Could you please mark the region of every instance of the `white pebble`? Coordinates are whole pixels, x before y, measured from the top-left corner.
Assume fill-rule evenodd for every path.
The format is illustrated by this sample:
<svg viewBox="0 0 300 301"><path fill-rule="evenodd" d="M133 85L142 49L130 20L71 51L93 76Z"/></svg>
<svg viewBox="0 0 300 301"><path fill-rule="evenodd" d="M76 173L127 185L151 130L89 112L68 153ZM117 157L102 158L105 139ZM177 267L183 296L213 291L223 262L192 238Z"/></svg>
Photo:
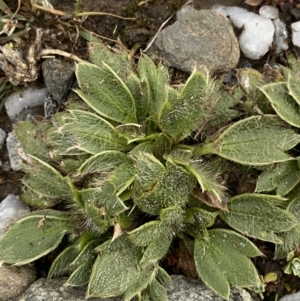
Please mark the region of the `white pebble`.
<svg viewBox="0 0 300 301"><path fill-rule="evenodd" d="M297 293L286 295L279 299L279 301L299 301L300 299L300 292L297 292Z"/></svg>
<svg viewBox="0 0 300 301"><path fill-rule="evenodd" d="M264 5L266 6L262 6L259 10L259 14L264 17L271 19L275 19L279 17L279 14L278 9L273 6L269 5Z"/></svg>
<svg viewBox="0 0 300 301"><path fill-rule="evenodd" d="M6 134L4 130L0 128L0 150L2 148L6 137Z"/></svg>
<svg viewBox="0 0 300 301"><path fill-rule="evenodd" d="M268 52L271 45L272 45L274 33L275 29L274 28L273 22L269 19L260 15L250 12L245 9L237 7L215 6L214 5L213 10L217 11L222 14L229 17L232 22L236 27L241 28L243 27L243 30L239 38L239 44L241 50L247 58L256 60L260 58Z"/></svg>
<svg viewBox="0 0 300 301"><path fill-rule="evenodd" d="M291 24L292 32L292 41L295 46L300 47L300 21L296 22Z"/></svg>
<svg viewBox="0 0 300 301"><path fill-rule="evenodd" d="M13 222L18 219L25 214L29 213L30 211L29 207L21 202L19 198L13 194L9 194L0 204L0 237L4 233L9 225Z"/></svg>

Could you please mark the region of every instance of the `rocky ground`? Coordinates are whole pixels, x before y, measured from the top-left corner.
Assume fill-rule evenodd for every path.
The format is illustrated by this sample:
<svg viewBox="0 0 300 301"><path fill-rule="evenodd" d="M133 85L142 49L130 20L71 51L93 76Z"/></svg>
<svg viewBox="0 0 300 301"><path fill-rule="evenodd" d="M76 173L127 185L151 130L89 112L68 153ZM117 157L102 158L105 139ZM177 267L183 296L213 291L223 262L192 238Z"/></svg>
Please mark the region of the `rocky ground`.
<svg viewBox="0 0 300 301"><path fill-rule="evenodd" d="M83 0L80 11L91 12L105 12L113 15L90 16L86 19L78 18L69 18L67 14L59 18L52 12L35 16L33 29L23 38L27 42L22 46L25 50L36 41L35 28L40 27L44 30L42 42L38 46L44 49L55 49L73 54L82 59L87 59L87 41L78 33L93 33L115 51L124 47L131 51L131 55L139 56L139 51L148 48L152 38L156 37L148 52L154 59L163 59L165 63L174 69L173 80L182 81L194 67L209 66L210 73L220 77L229 74L229 82L236 79L230 75L236 67L251 66L261 71L266 63L275 63L284 61L284 53L277 56L271 51L258 60L252 60L240 55L239 45L236 36L241 33L234 29L227 19L210 10L214 5L219 4L246 8L256 13L259 7L247 5L244 0L194 0L194 8L201 12L192 10L176 16L174 15L186 2L181 0L143 1L123 0L119 1L91 0ZM22 89L0 112L0 174L0 200L4 200L9 194L20 195L22 190L21 178L22 174L18 165L18 157L14 162L12 158L17 146L6 141L4 136L11 132L16 121L34 117L39 118L46 106L46 116L64 108L64 103L74 82L74 61L57 56L54 58L44 58L36 62L36 70L41 70L38 77L29 83L20 82L18 88ZM84 300L84 294L82 290L62 288L63 279L46 282L45 278L51 257L36 262L36 266L29 266L17 268L0 268L0 291L7 293L0 296L0 300L22 301L29 300ZM174 282L169 291L169 300L220 300L204 286L180 276L174 276ZM266 300L274 300L276 293L280 295L300 290L298 278L280 278L281 282L272 283L267 287ZM297 2L277 1L281 19L287 24L287 30L290 31L290 23L300 19L300 11L296 7ZM254 186L250 179L240 179L237 174L232 176L232 186L238 192L253 191ZM261 271L281 271L281 263L274 262L266 257L255 263ZM51 3L56 10L66 13L73 11L73 0L52 0ZM233 290L230 300L248 301L253 300L245 290ZM40 99L36 98L36 104L31 103L32 96L26 97L29 89L44 91ZM187 267L177 267L177 271L187 276L191 276ZM41 277L22 296L16 297L21 293L37 278ZM14 0L8 5L13 12L16 8L18 1ZM29 10L22 7L19 13L28 17ZM166 30L155 36L164 22ZM206 28L208 35L203 34L197 28ZM289 49L297 52L288 39ZM15 73L11 74L15 81L19 80ZM182 35L186 38L180 40L176 39ZM286 289L285 282L291 289ZM19 99L23 98L22 105ZM4 78L4 72L0 77ZM26 104L26 98L30 103ZM11 153L7 152L7 146ZM298 294L295 298L300 298Z"/></svg>

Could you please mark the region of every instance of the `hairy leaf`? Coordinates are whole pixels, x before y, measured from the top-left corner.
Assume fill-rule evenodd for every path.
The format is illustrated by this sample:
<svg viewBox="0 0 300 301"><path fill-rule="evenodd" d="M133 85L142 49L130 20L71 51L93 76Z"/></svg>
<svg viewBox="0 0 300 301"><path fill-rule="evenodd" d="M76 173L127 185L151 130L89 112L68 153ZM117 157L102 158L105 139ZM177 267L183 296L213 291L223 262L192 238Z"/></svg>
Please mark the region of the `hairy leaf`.
<svg viewBox="0 0 300 301"><path fill-rule="evenodd" d="M39 122L35 124L29 121L22 121L24 122L19 122L15 125L14 130L17 138L20 142L25 153L32 155L40 159L44 160L49 157L48 152L49 151L47 147L43 142L45 132L49 128L49 124L45 123Z"/></svg>
<svg viewBox="0 0 300 301"><path fill-rule="evenodd" d="M275 206L278 201L278 197L269 195L255 194L247 193L249 194L244 194L233 197L228 204L228 208L229 212L223 212L220 214L221 218L233 228L245 235L263 240L281 244L282 240L278 237L277 233L288 231L296 226L297 222L292 214Z"/></svg>
<svg viewBox="0 0 300 301"><path fill-rule="evenodd" d="M168 301L166 290L163 285L159 283L160 282L156 280L158 279L154 279L145 291L146 293L149 297L151 301Z"/></svg>
<svg viewBox="0 0 300 301"><path fill-rule="evenodd" d="M96 249L99 255L94 264L88 288L88 297L94 297L107 298L122 295L136 280L140 275L141 271L138 264L141 258L141 250L132 243L130 241L126 235L122 235L112 241L107 241Z"/></svg>
<svg viewBox="0 0 300 301"><path fill-rule="evenodd" d="M208 78L198 71L196 69L189 78L184 87L178 92L170 87L168 90L168 101L164 104L159 124L163 132L178 140L180 140L186 137L202 123L203 123L206 117L205 117L211 106L214 100L208 98L206 94L207 90L209 89Z"/></svg>
<svg viewBox="0 0 300 301"><path fill-rule="evenodd" d="M73 200L73 192L70 186L69 182L68 177L64 177L54 168L47 163L35 157L31 156L30 157L31 162L24 166L24 170L26 171L27 175L23 180L24 185L38 194L46 197L53 198L61 198L69 200Z"/></svg>
<svg viewBox="0 0 300 301"><path fill-rule="evenodd" d="M157 123L160 119L162 108L165 102L167 101L168 77L167 69L160 64L157 68L153 62L148 56L144 55L139 59L138 70L138 74L141 80L143 94L146 99L145 105L149 103L148 111L149 115L154 118Z"/></svg>
<svg viewBox="0 0 300 301"><path fill-rule="evenodd" d="M157 180L152 182L152 185L139 196L134 198L134 202L138 205L141 210L147 213L154 215L158 215L163 208L175 206L181 207L185 205L188 199L188 196L191 192L195 185L195 180L193 176L183 168L179 166L168 160L166 164L166 170L163 175L155 175ZM137 176L139 180L139 174L137 171ZM150 177L148 181L151 179Z"/></svg>
<svg viewBox="0 0 300 301"><path fill-rule="evenodd" d="M78 95L92 108L99 114L109 119L122 123L136 122L136 110L133 97L125 83L122 80L108 65L104 63L102 69L96 66L88 63L79 63L76 68L76 76L81 90L75 90Z"/></svg>
<svg viewBox="0 0 300 301"><path fill-rule="evenodd" d="M289 91L285 82L270 84L261 88L262 91L266 96L268 98L277 114L285 121L290 124L296 127L300 127L299 106L295 101L293 97L289 93Z"/></svg>
<svg viewBox="0 0 300 301"><path fill-rule="evenodd" d="M119 134L111 124L102 118L92 113L79 110L72 110L69 115L66 115L65 122L62 131L71 133L69 139L72 140L68 143L71 144L70 149L78 149L91 154L96 154L102 151L111 150L126 150L126 140L119 135Z"/></svg>
<svg viewBox="0 0 300 301"><path fill-rule="evenodd" d="M219 155L224 158L241 164L258 166L287 161L294 158L286 153L286 152L296 146L300 141L300 135L297 134L275 115L265 115L263 116L253 116L237 122L227 129L213 142L203 146L195 146L195 155L200 154L214 153Z"/></svg>
<svg viewBox="0 0 300 301"><path fill-rule="evenodd" d="M260 282L259 276L254 265L248 258L262 255L262 254L253 243L244 237L232 231L223 229L214 229L208 231L207 237L195 240L194 253L194 258L198 274L204 283L225 299L229 298L231 284L241 287L251 287L258 286Z"/></svg>
<svg viewBox="0 0 300 301"><path fill-rule="evenodd" d="M289 231L288 232L280 233L278 235L281 239L283 242L283 244L278 244L276 245L275 254L275 259L287 257L286 256L292 251L294 251L299 247L300 243L300 225L299 221L300 215L300 197L296 197L296 198L292 200L287 209L287 211L294 215L298 222L296 226Z"/></svg>
<svg viewBox="0 0 300 301"><path fill-rule="evenodd" d="M84 247L78 255L70 264L70 266L75 269L74 270L66 283L66 285L75 286L79 286L87 284L89 281L90 276L92 271L92 268L97 256L96 252L93 250L98 246L99 246L100 241L98 239L94 239L96 240L89 241Z"/></svg>
<svg viewBox="0 0 300 301"><path fill-rule="evenodd" d="M47 254L55 249L61 241L65 234L71 231L75 226L70 217L70 214L45 208L44 210L36 211L29 214L22 218L12 225L4 235L0 239L0 262L9 264L22 265L33 261Z"/></svg>
<svg viewBox="0 0 300 301"><path fill-rule="evenodd" d="M300 181L300 170L298 165L298 161L295 160L293 161L279 163L279 165L274 168L270 170L266 170L262 172L257 181L256 188L256 192L263 192L276 190L276 195L284 196L290 192Z"/></svg>
<svg viewBox="0 0 300 301"><path fill-rule="evenodd" d="M300 92L299 85L300 83L299 78L297 73L293 74L290 73L288 77L287 85L289 93L292 97L297 103L299 106L300 104Z"/></svg>
<svg viewBox="0 0 300 301"><path fill-rule="evenodd" d="M92 63L99 67L103 67L103 63L107 64L123 81L126 81L127 73L131 72L132 68L132 62L128 58L128 54L124 51L120 53L113 53L102 43L93 42L88 44L89 48L89 57Z"/></svg>
<svg viewBox="0 0 300 301"><path fill-rule="evenodd" d="M80 251L77 243L75 243L65 248L55 259L52 263L49 271L48 274L49 277L56 277L63 276L69 274L74 271L75 267L70 266L70 265L80 253Z"/></svg>

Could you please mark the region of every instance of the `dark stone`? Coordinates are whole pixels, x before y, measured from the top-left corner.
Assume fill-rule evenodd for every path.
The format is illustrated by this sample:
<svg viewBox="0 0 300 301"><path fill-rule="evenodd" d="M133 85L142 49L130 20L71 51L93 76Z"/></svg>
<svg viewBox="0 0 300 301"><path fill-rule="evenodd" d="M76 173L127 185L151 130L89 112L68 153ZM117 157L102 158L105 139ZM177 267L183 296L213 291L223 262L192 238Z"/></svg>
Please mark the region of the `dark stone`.
<svg viewBox="0 0 300 301"><path fill-rule="evenodd" d="M154 43L149 49L148 54L154 59L160 59L164 61L166 65L179 69L186 72L191 73L195 67L200 68L206 68L212 73L219 71L227 71L236 67L240 56L240 51L238 41L234 33L233 27L227 18L214 11L208 10L196 10L189 6L185 6L177 15L177 21L170 26L162 30L157 37Z"/></svg>
<svg viewBox="0 0 300 301"><path fill-rule="evenodd" d="M42 65L42 70L45 84L48 92L52 94L53 98L60 104L66 100L67 95L71 88L73 83L75 74L74 75L75 68L73 62L62 59L46 59Z"/></svg>

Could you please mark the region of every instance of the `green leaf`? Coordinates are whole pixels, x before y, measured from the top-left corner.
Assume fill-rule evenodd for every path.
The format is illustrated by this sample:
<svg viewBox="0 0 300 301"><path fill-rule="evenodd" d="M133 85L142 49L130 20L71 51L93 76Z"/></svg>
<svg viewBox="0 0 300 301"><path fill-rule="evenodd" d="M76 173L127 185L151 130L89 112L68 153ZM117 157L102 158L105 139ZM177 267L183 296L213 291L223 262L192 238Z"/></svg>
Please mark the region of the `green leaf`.
<svg viewBox="0 0 300 301"><path fill-rule="evenodd" d="M196 129L206 118L207 111L209 110L212 100L207 98L207 91L209 88L208 77L196 70L195 70L189 78L184 87L178 92L170 87L168 90L168 101L164 104L159 123L159 125L163 132L171 136L179 141L190 135L192 131Z"/></svg>
<svg viewBox="0 0 300 301"><path fill-rule="evenodd" d="M123 294L136 280L140 275L140 270L138 263L141 258L141 250L132 243L130 241L126 235L121 235L113 241L107 241L96 249L99 255L94 264L89 284L87 297L96 297L105 298L119 296Z"/></svg>
<svg viewBox="0 0 300 301"><path fill-rule="evenodd" d="M262 116L253 116L237 122L227 129L213 142L203 146L195 146L195 155L214 153L224 158L241 164L257 166L271 164L278 162L282 162L294 159L294 158L286 153L289 150L296 146L300 141L300 135L297 134L281 120L276 115L266 115Z"/></svg>
<svg viewBox="0 0 300 301"><path fill-rule="evenodd" d="M172 240L173 234L172 228L162 222L158 221L152 221L145 224L130 232L129 235L130 240L136 245L140 247L145 247L140 263L143 267L147 267L147 266L157 262L159 260L166 254L170 246Z"/></svg>
<svg viewBox="0 0 300 301"><path fill-rule="evenodd" d="M208 231L207 237L204 237L202 240L196 239L194 249L194 258L197 271L202 281L214 291L225 299L229 298L231 284L241 287L251 287L258 286L260 282L259 276L254 265L249 258L262 255L262 254L253 243L241 235L229 230L221 229L214 229Z"/></svg>
<svg viewBox="0 0 300 301"><path fill-rule="evenodd" d="M277 233L288 231L296 226L297 222L292 214L276 207L276 202L278 202L278 197L269 195L255 194L248 193L233 197L227 205L229 212L223 212L219 215L224 221L234 229L245 235L267 241L282 244L282 240L278 237Z"/></svg>
<svg viewBox="0 0 300 301"><path fill-rule="evenodd" d="M49 127L48 123L37 122L39 123L35 124L29 121L22 121L24 122L19 122L15 125L14 130L17 138L20 142L25 153L32 155L40 159L44 159L49 158L48 154L49 150L43 142L45 132Z"/></svg>
<svg viewBox="0 0 300 301"><path fill-rule="evenodd" d="M278 235L281 239L283 242L283 244L276 244L275 255L275 259L281 258L285 258L291 251L295 251L298 247L300 243L300 223L298 222L296 226L289 231L288 232L280 233ZM297 197L291 201L287 209L287 211L294 215L294 216L299 222L300 214L300 197Z"/></svg>
<svg viewBox="0 0 300 301"><path fill-rule="evenodd" d="M132 62L129 61L127 52L124 51L120 53L113 53L102 43L93 42L89 44L89 58L92 63L99 67L103 67L103 63L107 64L122 80L126 80L127 73L131 72L132 66Z"/></svg>
<svg viewBox="0 0 300 301"><path fill-rule="evenodd" d="M71 232L74 226L75 226L68 213L47 209L44 210L36 211L29 214L22 218L12 225L4 235L0 238L0 262L9 264L22 265L33 261L44 256L52 251L58 246L65 234Z"/></svg>
<svg viewBox="0 0 300 301"><path fill-rule="evenodd" d="M151 301L168 301L166 290L163 285L159 283L156 279L154 279L145 291L146 291L146 293L149 297Z"/></svg>
<svg viewBox="0 0 300 301"><path fill-rule="evenodd" d="M289 95L289 91L285 82L270 84L261 88L261 90L266 96L271 103L273 108L276 112L283 120L292 125L296 127L300 127L299 106L291 95Z"/></svg>
<svg viewBox="0 0 300 301"><path fill-rule="evenodd" d="M139 276L133 284L129 286L127 290L124 293L124 301L130 301L135 296L147 287L155 278L156 273L157 271L157 267L150 266L141 271L141 272Z"/></svg>
<svg viewBox="0 0 300 301"><path fill-rule="evenodd" d="M286 162L280 163L274 168L270 170L266 170L261 173L257 181L256 188L255 192L264 192L276 190L276 195L284 196L290 192L300 181L300 171L297 160Z"/></svg>
<svg viewBox="0 0 300 301"><path fill-rule="evenodd" d="M136 171L137 183L141 187L141 180L146 180L147 186L143 186L143 189L138 196L134 197L134 201L142 211L154 215L158 215L163 208L172 207L181 207L185 205L188 199L188 197L195 185L195 180L193 176L183 168L168 160L167 162L165 171L162 169L155 173L151 174L145 173L149 167L145 166L143 168L143 173ZM152 168L151 173L155 170ZM158 163L155 167L159 167ZM142 179L139 175L143 175ZM147 154L143 154L148 156Z"/></svg>
<svg viewBox="0 0 300 301"><path fill-rule="evenodd" d="M106 173L110 172L123 162L128 160L126 154L123 153L118 151L108 150L107 151L103 151L96 154L91 157L87 160L79 167L78 171L81 175L82 176L92 173Z"/></svg>
<svg viewBox="0 0 300 301"><path fill-rule="evenodd" d="M31 163L23 166L23 170L26 170L27 176L23 180L24 185L31 189L36 193L42 196L53 198L61 198L67 200L73 200L74 195L69 183L68 177L64 177L54 168L45 162L35 157L30 156Z"/></svg>
<svg viewBox="0 0 300 301"><path fill-rule="evenodd" d="M65 285L75 286L79 286L87 284L89 281L92 269L93 266L97 256L96 252L93 250L98 246L100 242L97 238L93 240L88 242L81 251L78 255L70 264L70 266L75 269L68 279L68 280Z"/></svg>
<svg viewBox="0 0 300 301"><path fill-rule="evenodd" d="M20 197L23 203L29 206L31 206L37 208L49 208L54 206L58 204L62 201L62 199L47 197L36 192L28 188L26 188Z"/></svg>
<svg viewBox="0 0 300 301"><path fill-rule="evenodd" d="M300 92L299 85L300 83L299 78L297 72L296 74L290 73L288 76L287 86L288 88L289 93L292 97L297 103L299 106L300 104Z"/></svg>
<svg viewBox="0 0 300 301"><path fill-rule="evenodd" d="M102 151L111 150L116 150L121 151L127 149L126 145L127 143L125 139L119 135L119 134L111 124L102 118L93 113L87 112L80 110L73 110L67 115L65 117L63 128L58 130L61 130L68 135L69 132L70 135L62 138L71 140L64 142L70 145L69 150L74 149L78 149L91 154L96 154Z"/></svg>
<svg viewBox="0 0 300 301"><path fill-rule="evenodd" d="M88 63L79 63L76 68L76 76L81 90L76 90L76 93L92 108L99 114L109 119L122 123L133 123L137 121L136 116L136 110L133 97L125 83L122 80L108 65L104 63L102 69L96 66Z"/></svg>
<svg viewBox="0 0 300 301"><path fill-rule="evenodd" d="M167 100L168 80L168 73L166 68L161 65L160 64L157 68L153 62L148 56L144 55L139 59L138 69L138 73L141 80L143 94L146 99L145 104L147 107L149 103L148 111L149 115L154 118L157 123L160 119L162 108L164 104Z"/></svg>
<svg viewBox="0 0 300 301"><path fill-rule="evenodd" d="M55 259L52 263L50 269L48 273L48 277L57 277L67 275L74 271L75 267L70 266L70 265L75 259L79 254L80 252L77 242L74 243L76 244L73 244L65 248Z"/></svg>

